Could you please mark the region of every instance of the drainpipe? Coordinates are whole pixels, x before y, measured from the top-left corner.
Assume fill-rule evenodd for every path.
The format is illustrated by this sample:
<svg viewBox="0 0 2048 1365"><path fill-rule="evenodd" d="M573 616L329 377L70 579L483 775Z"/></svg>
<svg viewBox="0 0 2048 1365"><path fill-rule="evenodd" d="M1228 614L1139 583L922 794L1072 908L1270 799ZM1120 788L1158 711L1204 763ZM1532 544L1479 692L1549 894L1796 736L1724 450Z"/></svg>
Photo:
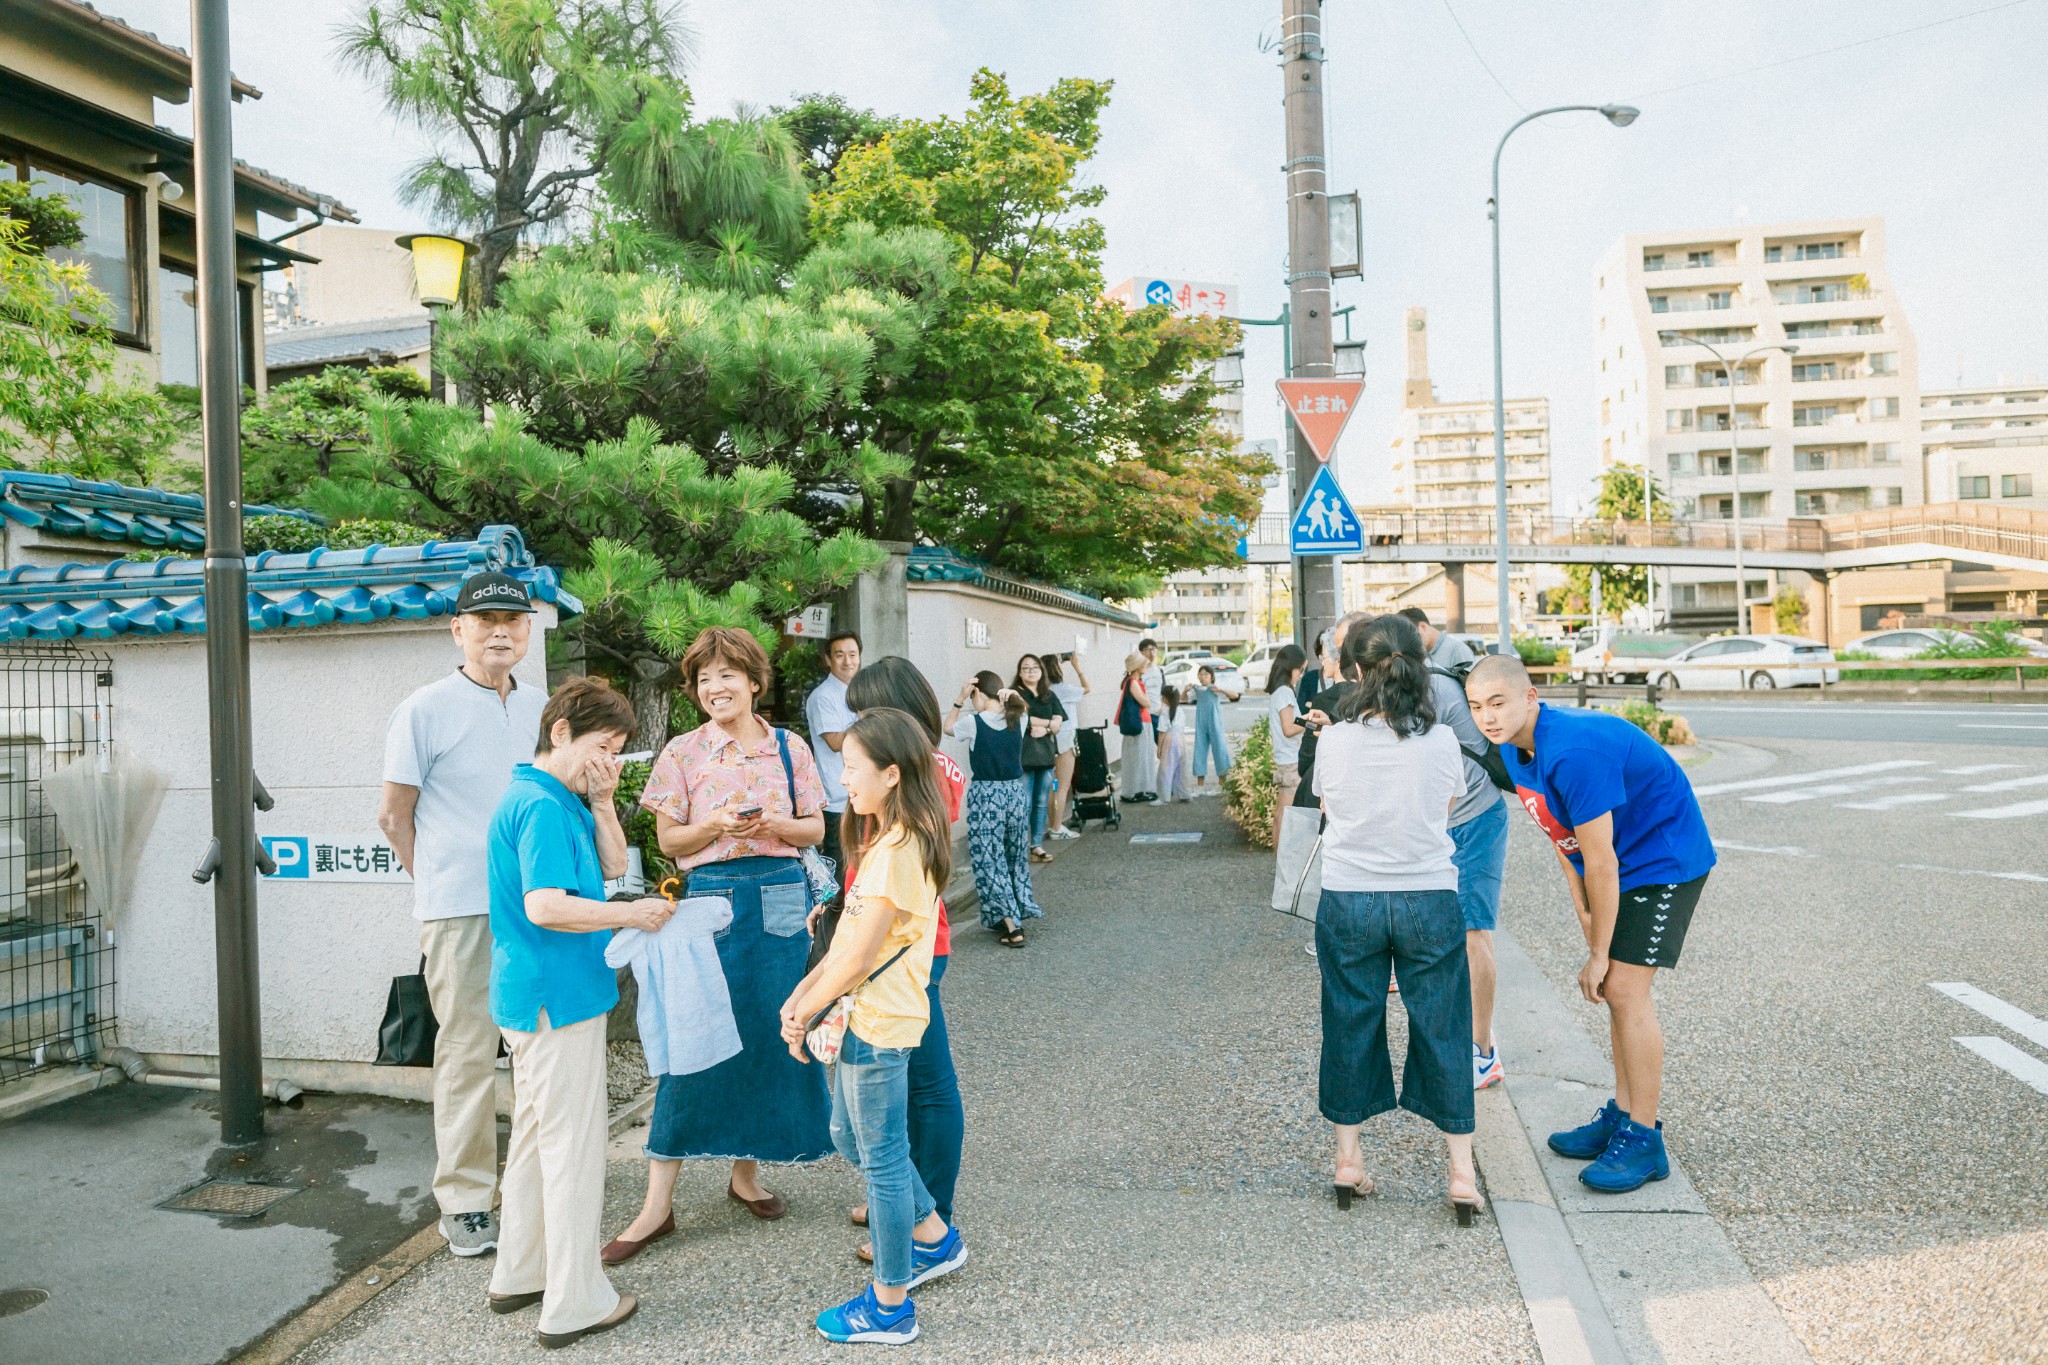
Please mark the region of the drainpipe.
<svg viewBox="0 0 2048 1365"><path fill-rule="evenodd" d="M165 1071L156 1068L137 1052L129 1048L117 1046L103 1050L104 1060L121 1071L133 1083L171 1088L221 1091L221 1078L214 1076ZM302 1107L304 1090L287 1079L275 1078L262 1083L258 1093L263 1098L294 1109Z"/></svg>

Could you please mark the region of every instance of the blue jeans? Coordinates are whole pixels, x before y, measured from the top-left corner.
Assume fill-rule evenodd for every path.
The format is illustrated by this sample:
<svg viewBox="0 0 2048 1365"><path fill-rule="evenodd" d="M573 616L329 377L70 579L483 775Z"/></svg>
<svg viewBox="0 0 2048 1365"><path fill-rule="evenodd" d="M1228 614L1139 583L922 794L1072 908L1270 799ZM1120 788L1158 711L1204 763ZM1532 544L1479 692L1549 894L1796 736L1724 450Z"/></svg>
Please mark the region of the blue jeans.
<svg viewBox="0 0 2048 1365"><path fill-rule="evenodd" d="M1458 874L1458 896L1466 931L1491 931L1497 928L1508 843L1509 820L1506 801L1497 801L1488 811L1460 825L1449 828L1454 844L1453 862Z"/></svg>
<svg viewBox="0 0 2048 1365"><path fill-rule="evenodd" d="M953 1201L964 1142L964 1112L940 998L940 985L950 957L934 957L927 992L930 1008L930 1019L919 1046L911 1053L908 1065L908 1133L912 1163L932 1198L936 1211L950 1224L953 1218Z"/></svg>
<svg viewBox="0 0 2048 1365"><path fill-rule="evenodd" d="M1357 1124L1396 1106L1386 1021L1390 969L1396 974L1408 1019L1408 1046L1398 1105L1428 1120L1448 1134L1473 1133L1475 1125L1470 1053L1472 1028L1469 967L1457 891L1345 892L1324 888L1318 908L1315 933L1321 979L1322 1041L1319 1084L1319 1110L1331 1123Z"/></svg>
<svg viewBox="0 0 2048 1365"><path fill-rule="evenodd" d="M1214 713L1198 710L1194 730L1192 770L1196 777L1206 777L1209 765L1207 760L1213 755L1215 771L1219 780L1230 771L1231 755L1223 734L1220 718Z"/></svg>
<svg viewBox="0 0 2048 1365"><path fill-rule="evenodd" d="M1056 776L1055 768L1025 768L1023 774L1029 799L1030 846L1036 848L1043 844L1047 831L1049 819L1049 803Z"/></svg>
<svg viewBox="0 0 2048 1365"><path fill-rule="evenodd" d="M914 1228L934 1211L934 1203L911 1160L907 1129L909 1048L875 1048L848 1029L837 1064L833 1065L831 1135L838 1152L862 1171L867 1183L870 1233L875 1260L874 1282L885 1287L906 1287L912 1277L912 1237Z"/></svg>

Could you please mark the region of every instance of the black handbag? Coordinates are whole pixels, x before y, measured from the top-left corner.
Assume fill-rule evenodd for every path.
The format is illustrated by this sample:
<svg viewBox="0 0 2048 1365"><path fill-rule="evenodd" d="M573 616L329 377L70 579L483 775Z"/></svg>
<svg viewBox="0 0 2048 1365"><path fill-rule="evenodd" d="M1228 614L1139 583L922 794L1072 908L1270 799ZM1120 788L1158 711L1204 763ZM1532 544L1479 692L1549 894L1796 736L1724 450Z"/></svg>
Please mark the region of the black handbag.
<svg viewBox="0 0 2048 1365"><path fill-rule="evenodd" d="M379 1051L374 1064L383 1066L432 1067L439 1026L432 1009L424 973L425 959L422 955L419 973L394 977L391 981L386 1012L379 1030Z"/></svg>

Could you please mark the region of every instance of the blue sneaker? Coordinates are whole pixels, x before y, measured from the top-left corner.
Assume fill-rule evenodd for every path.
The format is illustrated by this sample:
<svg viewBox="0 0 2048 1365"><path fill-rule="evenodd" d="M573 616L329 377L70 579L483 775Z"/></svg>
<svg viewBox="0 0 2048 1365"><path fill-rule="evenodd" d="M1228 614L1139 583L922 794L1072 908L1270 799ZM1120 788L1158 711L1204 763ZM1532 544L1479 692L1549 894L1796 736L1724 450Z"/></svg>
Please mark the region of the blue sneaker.
<svg viewBox="0 0 2048 1365"><path fill-rule="evenodd" d="M890 1309L880 1306L871 1283L860 1295L844 1304L821 1313L816 1320L817 1330L830 1341L841 1344L857 1343L906 1344L915 1340L920 1332L913 1302L907 1298L898 1308Z"/></svg>
<svg viewBox="0 0 2048 1365"><path fill-rule="evenodd" d="M957 1226L951 1226L937 1243L927 1244L912 1240L912 1277L908 1286L914 1288L953 1272L965 1263L968 1255L964 1240Z"/></svg>
<svg viewBox="0 0 2048 1365"><path fill-rule="evenodd" d="M1621 1193L1634 1190L1646 1183L1669 1178L1670 1168L1661 1130L1661 1121L1654 1130L1628 1119L1617 1131L1607 1147L1596 1160L1579 1173L1580 1180L1593 1189L1609 1193Z"/></svg>
<svg viewBox="0 0 2048 1365"><path fill-rule="evenodd" d="M1559 1155L1572 1159L1591 1160L1598 1157L1605 1151L1615 1132L1628 1122L1628 1116L1610 1099L1596 1114L1591 1122L1578 1128L1552 1134L1547 1140L1550 1148Z"/></svg>

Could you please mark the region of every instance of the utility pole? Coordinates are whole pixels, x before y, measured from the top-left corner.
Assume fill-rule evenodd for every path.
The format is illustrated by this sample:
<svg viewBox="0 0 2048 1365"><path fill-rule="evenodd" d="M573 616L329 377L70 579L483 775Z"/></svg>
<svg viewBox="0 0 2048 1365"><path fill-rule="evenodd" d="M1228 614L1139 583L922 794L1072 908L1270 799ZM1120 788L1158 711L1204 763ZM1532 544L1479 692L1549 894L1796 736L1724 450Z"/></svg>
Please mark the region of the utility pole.
<svg viewBox="0 0 2048 1365"><path fill-rule="evenodd" d="M1332 328L1333 293L1324 130L1322 0L1283 0L1280 43L1287 159L1284 165L1288 199L1289 377L1330 378L1335 376ZM1339 556L1298 556L1293 561L1296 639L1306 650L1318 632L1334 624L1341 612ZM1322 463L1290 417L1287 426L1295 490L1308 490Z"/></svg>
<svg viewBox="0 0 2048 1365"><path fill-rule="evenodd" d="M256 878L247 610L239 424L240 380L227 0L191 0L200 352L206 534L204 589L211 751L213 842L195 877L214 880L221 1134L226 1145L249 1145L263 1138Z"/></svg>

